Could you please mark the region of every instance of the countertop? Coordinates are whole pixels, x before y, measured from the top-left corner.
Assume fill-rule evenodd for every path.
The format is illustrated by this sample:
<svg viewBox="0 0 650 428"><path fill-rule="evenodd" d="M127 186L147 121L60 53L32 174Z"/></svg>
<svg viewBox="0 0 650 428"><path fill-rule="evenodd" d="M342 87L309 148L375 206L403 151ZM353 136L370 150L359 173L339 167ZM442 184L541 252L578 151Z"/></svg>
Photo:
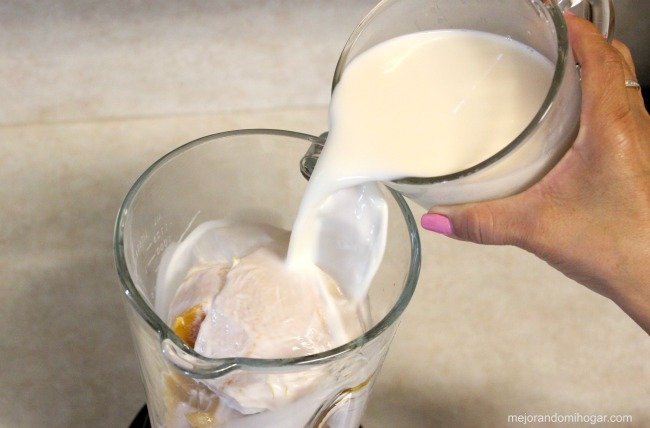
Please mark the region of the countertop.
<svg viewBox="0 0 650 428"><path fill-rule="evenodd" d="M207 134L237 128L272 127L318 134L326 129L330 80L338 54L352 28L374 2L337 0L328 2L158 2L155 7L133 2L3 2L0 6L0 142L0 326L0 427L127 427L145 400L113 261L112 230L117 210L130 185L149 164L178 145ZM407 309L372 396L363 427L505 426L509 415L540 414L631 415L633 426L650 426L650 338L613 303L570 280L526 252L512 247L485 247L451 240L422 231L423 265L416 293ZM413 205L416 218L424 212Z"/></svg>

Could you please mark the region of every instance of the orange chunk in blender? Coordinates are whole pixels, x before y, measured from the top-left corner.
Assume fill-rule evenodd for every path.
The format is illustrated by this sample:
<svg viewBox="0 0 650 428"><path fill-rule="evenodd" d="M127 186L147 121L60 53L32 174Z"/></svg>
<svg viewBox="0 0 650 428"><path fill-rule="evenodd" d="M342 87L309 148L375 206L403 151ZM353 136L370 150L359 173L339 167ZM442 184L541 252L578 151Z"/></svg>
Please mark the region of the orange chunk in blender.
<svg viewBox="0 0 650 428"><path fill-rule="evenodd" d="M188 309L176 317L172 325L172 331L188 345L193 348L197 338L200 326L206 315L201 304L198 304Z"/></svg>

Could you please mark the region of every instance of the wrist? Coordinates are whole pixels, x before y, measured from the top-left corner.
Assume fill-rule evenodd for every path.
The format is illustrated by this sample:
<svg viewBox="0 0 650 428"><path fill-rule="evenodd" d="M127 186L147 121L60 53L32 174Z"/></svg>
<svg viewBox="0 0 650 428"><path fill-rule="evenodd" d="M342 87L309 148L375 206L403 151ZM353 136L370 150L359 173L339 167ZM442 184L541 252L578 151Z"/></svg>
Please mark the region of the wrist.
<svg viewBox="0 0 650 428"><path fill-rule="evenodd" d="M610 293L610 298L650 335L650 238L646 240L635 240L637 245L627 245L625 250L620 253L611 275L606 280L606 286Z"/></svg>

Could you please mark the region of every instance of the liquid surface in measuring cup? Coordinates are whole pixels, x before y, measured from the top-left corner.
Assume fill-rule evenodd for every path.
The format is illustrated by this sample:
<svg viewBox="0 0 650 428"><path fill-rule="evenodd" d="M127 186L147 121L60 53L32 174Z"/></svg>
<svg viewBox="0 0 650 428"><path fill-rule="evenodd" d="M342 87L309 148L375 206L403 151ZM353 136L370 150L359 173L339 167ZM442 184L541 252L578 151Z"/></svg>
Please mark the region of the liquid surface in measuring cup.
<svg viewBox="0 0 650 428"><path fill-rule="evenodd" d="M304 263L318 259L322 247L318 241L318 228L337 218L319 218L318 207L328 196L339 189L367 182L386 181L406 177L432 177L454 173L473 166L495 154L519 135L538 112L551 84L554 66L547 58L525 45L502 36L467 30L445 30L409 34L386 41L366 51L351 61L334 91L330 108L330 132L312 176L293 229L288 258L289 263Z"/></svg>

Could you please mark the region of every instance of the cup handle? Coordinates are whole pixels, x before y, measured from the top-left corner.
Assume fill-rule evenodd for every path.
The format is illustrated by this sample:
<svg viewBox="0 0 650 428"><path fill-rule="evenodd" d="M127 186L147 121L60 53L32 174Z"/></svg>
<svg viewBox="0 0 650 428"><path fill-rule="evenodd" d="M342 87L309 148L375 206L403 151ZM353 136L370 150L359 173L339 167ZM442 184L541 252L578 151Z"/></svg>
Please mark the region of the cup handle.
<svg viewBox="0 0 650 428"><path fill-rule="evenodd" d="M614 11L613 0L585 0L586 4L584 6L584 17L596 25L599 30L610 43L613 38L615 26L615 15ZM577 5L583 1L581 0L557 0L558 5L563 11Z"/></svg>
<svg viewBox="0 0 650 428"><path fill-rule="evenodd" d="M318 159L323 148L325 142L327 138L328 132L323 132L319 137L312 141L312 143L308 149L306 153L300 161L300 170L302 174L305 179L309 180Z"/></svg>

